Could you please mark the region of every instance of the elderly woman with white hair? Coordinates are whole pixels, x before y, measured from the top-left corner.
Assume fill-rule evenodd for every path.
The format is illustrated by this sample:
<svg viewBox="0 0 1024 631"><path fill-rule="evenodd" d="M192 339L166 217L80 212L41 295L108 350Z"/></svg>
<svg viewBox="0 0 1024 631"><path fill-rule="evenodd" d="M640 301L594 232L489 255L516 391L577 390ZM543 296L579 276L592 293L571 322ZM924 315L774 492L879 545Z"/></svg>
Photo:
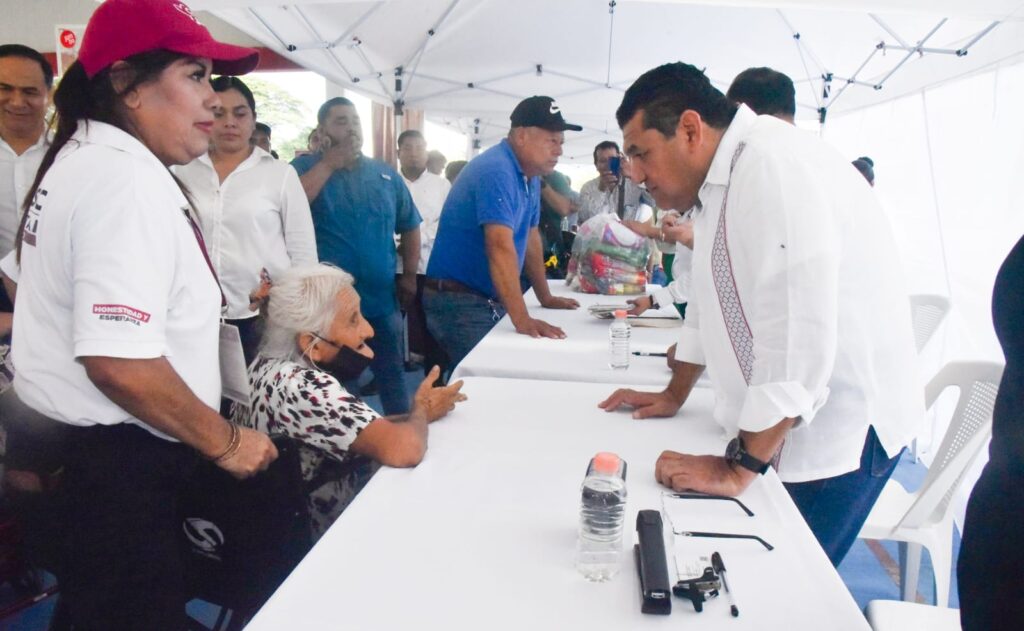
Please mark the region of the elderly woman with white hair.
<svg viewBox="0 0 1024 631"><path fill-rule="evenodd" d="M427 446L428 424L446 415L466 396L460 392L462 381L443 387L431 387L439 376L436 366L417 389L410 414L382 417L341 385L359 375L372 359L374 353L366 343L374 331L360 311L360 300L351 275L341 269L323 264L295 266L279 276L270 290L265 329L258 358L249 366L250 406L235 406L234 421L271 435L285 435L300 441L303 479L313 487L309 497L315 537L320 535L330 526L380 464L396 467L413 467L423 459Z"/></svg>

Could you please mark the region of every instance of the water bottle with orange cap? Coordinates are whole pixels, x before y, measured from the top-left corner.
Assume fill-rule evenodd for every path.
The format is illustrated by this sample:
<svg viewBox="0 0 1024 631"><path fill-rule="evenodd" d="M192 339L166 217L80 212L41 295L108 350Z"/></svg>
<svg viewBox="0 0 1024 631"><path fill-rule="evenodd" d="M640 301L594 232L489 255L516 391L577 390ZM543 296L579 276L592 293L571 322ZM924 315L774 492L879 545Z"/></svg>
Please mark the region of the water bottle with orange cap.
<svg viewBox="0 0 1024 631"><path fill-rule="evenodd" d="M597 582L608 581L618 572L621 562L623 524L627 493L626 488L626 463L618 455L608 452L600 452L592 459L582 486L579 533L577 546L576 567L587 580Z"/></svg>

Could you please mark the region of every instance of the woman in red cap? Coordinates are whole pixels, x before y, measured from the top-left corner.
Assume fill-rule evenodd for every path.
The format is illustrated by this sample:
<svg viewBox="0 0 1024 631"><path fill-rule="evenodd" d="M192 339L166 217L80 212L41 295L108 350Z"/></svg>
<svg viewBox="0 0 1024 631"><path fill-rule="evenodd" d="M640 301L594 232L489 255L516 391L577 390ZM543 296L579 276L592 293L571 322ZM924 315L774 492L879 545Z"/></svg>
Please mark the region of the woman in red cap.
<svg viewBox="0 0 1024 631"><path fill-rule="evenodd" d="M21 268L12 355L19 369L14 387L22 401L50 420L39 422L54 440L25 444L26 450L41 454L35 463L54 514L49 525L58 546L55 569L62 589L62 608L75 629L184 629L185 593L177 539L176 496L202 455L240 479L264 469L278 455L266 435L227 422L216 410L221 394L218 353L222 297L186 196L167 167L187 163L207 150L218 98L209 84L210 72L238 74L250 71L259 60L254 50L217 43L183 3L173 0L109 0L98 6L87 27L79 59L68 70L54 95L58 128L28 196L17 244Z"/></svg>

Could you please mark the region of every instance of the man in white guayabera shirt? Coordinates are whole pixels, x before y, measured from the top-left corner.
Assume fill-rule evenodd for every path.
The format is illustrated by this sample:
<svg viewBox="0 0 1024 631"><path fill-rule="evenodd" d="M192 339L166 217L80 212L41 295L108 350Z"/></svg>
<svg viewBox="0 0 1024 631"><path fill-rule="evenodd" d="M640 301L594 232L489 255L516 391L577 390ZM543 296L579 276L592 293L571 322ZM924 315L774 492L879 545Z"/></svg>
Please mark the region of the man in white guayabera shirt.
<svg viewBox="0 0 1024 631"><path fill-rule="evenodd" d="M636 418L676 415L706 365L715 391L715 419L732 438L724 456L696 456L665 450L656 463L656 478L668 487L737 496L774 462L788 491L835 566L842 560L923 416L922 390L918 378L908 299L903 289L895 245L879 205L867 184L842 156L818 138L770 116L756 116L748 107L731 103L693 66L675 62L647 72L629 88L617 113L634 181L645 184L661 208L694 208L694 245L690 302L679 339L672 379L665 391L652 394L620 389L599 405L607 410L630 405Z"/></svg>

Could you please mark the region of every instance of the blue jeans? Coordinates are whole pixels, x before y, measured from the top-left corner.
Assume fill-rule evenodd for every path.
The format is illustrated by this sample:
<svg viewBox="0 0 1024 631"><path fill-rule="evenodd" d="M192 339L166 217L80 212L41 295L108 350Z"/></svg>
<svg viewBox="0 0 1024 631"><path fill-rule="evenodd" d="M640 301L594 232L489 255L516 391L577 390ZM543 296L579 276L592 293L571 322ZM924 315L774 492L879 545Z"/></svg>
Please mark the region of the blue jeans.
<svg viewBox="0 0 1024 631"><path fill-rule="evenodd" d="M403 414L410 410L410 398L405 386L403 367L404 363L403 350L403 332L400 312L396 311L386 315L367 319L374 330L374 336L366 341L375 354L370 367L376 379L385 415Z"/></svg>
<svg viewBox="0 0 1024 631"><path fill-rule="evenodd" d="M904 449L889 459L872 426L868 432L862 453L859 469L839 476L800 483L786 483L785 487L833 565L837 567L852 546L871 509L894 470Z"/></svg>
<svg viewBox="0 0 1024 631"><path fill-rule="evenodd" d="M452 371L507 312L499 302L477 294L446 292L440 292L426 287L423 293L423 305L427 320L427 329L446 353L450 361L449 367Z"/></svg>

